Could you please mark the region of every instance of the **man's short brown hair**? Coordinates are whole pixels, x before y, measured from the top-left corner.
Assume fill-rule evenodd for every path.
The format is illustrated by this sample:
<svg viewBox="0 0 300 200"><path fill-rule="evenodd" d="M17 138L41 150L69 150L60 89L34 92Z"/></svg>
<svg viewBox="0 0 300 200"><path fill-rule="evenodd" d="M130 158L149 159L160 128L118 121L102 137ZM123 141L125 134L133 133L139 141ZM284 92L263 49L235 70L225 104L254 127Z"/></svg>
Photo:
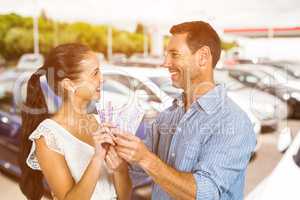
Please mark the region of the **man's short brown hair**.
<svg viewBox="0 0 300 200"><path fill-rule="evenodd" d="M210 49L212 56L212 63L214 68L220 58L221 50L221 42L219 37L215 30L207 23L202 21L193 21L191 22L187 22L175 25L170 29L170 33L174 35L175 34L187 33L187 37L186 41L188 46L190 50L194 53L199 49L204 46L208 46Z"/></svg>

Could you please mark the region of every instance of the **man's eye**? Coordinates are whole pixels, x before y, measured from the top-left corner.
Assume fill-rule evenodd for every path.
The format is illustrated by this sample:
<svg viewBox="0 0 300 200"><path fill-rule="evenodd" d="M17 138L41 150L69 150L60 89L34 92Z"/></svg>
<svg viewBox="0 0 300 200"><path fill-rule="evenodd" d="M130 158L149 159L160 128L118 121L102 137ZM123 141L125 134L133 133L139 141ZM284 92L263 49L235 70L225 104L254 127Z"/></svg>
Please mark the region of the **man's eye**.
<svg viewBox="0 0 300 200"><path fill-rule="evenodd" d="M178 58L180 55L177 53L173 53L170 55L174 58Z"/></svg>

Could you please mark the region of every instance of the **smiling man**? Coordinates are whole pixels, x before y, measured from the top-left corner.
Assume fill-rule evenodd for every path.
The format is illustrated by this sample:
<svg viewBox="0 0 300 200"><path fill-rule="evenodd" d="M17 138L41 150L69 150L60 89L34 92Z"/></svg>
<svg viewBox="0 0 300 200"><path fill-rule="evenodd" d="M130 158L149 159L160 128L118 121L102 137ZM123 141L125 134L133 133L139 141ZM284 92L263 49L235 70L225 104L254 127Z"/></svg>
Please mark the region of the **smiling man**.
<svg viewBox="0 0 300 200"><path fill-rule="evenodd" d="M171 75L173 85L184 90L182 96L175 100L172 106L160 114L148 130L146 144L131 134L122 133L117 135L116 141L118 154L128 162L140 169L152 178L155 184L152 193L152 200L161 200L176 199L183 200L187 199L224 200L243 200L243 193L246 167L256 144L256 140L252 125L246 114L226 95L226 88L222 85L215 85L213 74L214 68L219 59L221 50L220 40L216 32L209 24L202 21L194 22L188 22L173 26L170 31L172 35L166 50L164 66L168 68Z"/></svg>

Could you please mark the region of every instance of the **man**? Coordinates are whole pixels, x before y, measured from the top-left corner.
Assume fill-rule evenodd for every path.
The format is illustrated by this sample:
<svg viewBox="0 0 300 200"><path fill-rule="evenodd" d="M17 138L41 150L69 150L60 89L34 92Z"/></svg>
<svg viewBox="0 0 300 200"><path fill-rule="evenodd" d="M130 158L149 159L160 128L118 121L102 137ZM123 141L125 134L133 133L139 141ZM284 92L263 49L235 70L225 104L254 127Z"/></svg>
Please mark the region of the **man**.
<svg viewBox="0 0 300 200"><path fill-rule="evenodd" d="M131 134L117 134L116 140L118 153L124 160L141 168L153 179L154 183L152 194L152 199L157 200L178 199L183 200L187 199L224 200L230 199L237 200L243 199L243 193L246 168L252 152L255 148L256 140L252 125L246 114L226 96L226 91L223 85L215 85L213 74L213 70L219 60L221 48L220 40L216 32L209 24L201 21L188 22L173 26L170 31L172 35L167 48L164 66L168 68L171 75L173 85L184 90L183 96L175 100L172 106L160 114L152 125L147 135L146 145L139 139Z"/></svg>

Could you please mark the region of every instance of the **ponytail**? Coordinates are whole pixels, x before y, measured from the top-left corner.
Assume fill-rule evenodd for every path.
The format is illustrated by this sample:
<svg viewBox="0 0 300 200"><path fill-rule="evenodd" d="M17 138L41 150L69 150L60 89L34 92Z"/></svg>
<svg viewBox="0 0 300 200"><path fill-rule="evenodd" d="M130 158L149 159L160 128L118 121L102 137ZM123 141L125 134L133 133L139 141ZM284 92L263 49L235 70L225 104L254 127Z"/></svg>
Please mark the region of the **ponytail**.
<svg viewBox="0 0 300 200"><path fill-rule="evenodd" d="M21 170L21 178L19 183L21 190L28 199L33 200L40 200L44 193L43 182L43 176L41 171L32 170L26 163L27 155L28 157L32 144L32 142L28 139L30 134L32 133L43 120L49 117L48 112L47 105L43 93L40 82L40 77L42 74L42 67L38 71L31 76L28 82L27 89L27 94L25 106L31 110L26 110L22 109L21 113L22 121L22 125L20 139L21 142L19 154L19 162ZM37 112L33 110L39 110Z"/></svg>

